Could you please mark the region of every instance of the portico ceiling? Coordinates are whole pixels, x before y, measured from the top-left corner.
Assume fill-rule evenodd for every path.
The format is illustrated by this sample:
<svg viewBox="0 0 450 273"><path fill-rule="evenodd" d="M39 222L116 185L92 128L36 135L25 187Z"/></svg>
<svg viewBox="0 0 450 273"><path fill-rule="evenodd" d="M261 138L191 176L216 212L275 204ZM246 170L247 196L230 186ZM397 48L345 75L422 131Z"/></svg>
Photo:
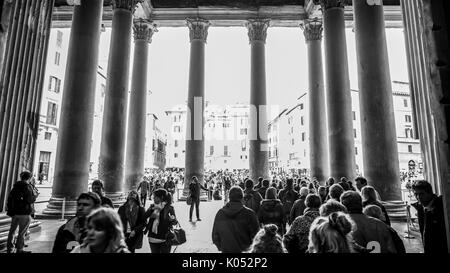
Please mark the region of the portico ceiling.
<svg viewBox="0 0 450 273"><path fill-rule="evenodd" d="M264 18L271 18L271 27L298 27L302 20L309 18L321 17L320 6L313 4L313 0L144 0L137 8L134 16L140 18L146 18L156 23L158 27L186 27L186 18L194 18L198 17L210 21L212 26L219 27L244 26L245 21L249 19ZM73 6L69 6L66 0L55 0L55 6L52 27L70 27L73 10ZM386 22L386 26L390 28L397 28L402 27L402 18L401 9L399 5L399 0L383 0ZM111 0L104 0L104 8L103 23L106 27L111 26L112 15ZM348 4L345 8L345 16L348 28L353 26L353 13L351 4L352 0L348 0Z"/></svg>

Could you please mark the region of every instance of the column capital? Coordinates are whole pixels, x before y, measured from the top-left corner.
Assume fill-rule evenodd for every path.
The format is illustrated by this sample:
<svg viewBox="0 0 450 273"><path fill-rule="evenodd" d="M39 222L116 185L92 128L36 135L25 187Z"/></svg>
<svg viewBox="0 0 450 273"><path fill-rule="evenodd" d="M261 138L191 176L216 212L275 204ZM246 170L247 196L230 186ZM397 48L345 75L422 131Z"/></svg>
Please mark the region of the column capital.
<svg viewBox="0 0 450 273"><path fill-rule="evenodd" d="M135 10L137 5L137 4L142 2L145 0L112 0L112 6L113 10L118 9L125 9L131 11L133 14Z"/></svg>
<svg viewBox="0 0 450 273"><path fill-rule="evenodd" d="M140 18L140 19L135 20L133 24L134 38L135 42L137 40L144 40L151 44L152 40L152 37L155 32L158 32L156 24L148 20Z"/></svg>
<svg viewBox="0 0 450 273"><path fill-rule="evenodd" d="M323 27L322 20L318 18L313 18L315 19L307 19L303 21L300 25L300 27L303 31L305 38L306 42L307 41L321 40L322 38Z"/></svg>
<svg viewBox="0 0 450 273"><path fill-rule="evenodd" d="M324 11L331 8L336 8L336 7L340 8L344 8L346 4L346 0L313 0L315 5L321 5L322 9L322 11Z"/></svg>
<svg viewBox="0 0 450 273"><path fill-rule="evenodd" d="M266 41L267 34L267 30L270 25L270 19L249 19L245 24L248 30L249 42L250 43L251 43L255 41L261 41L265 43Z"/></svg>
<svg viewBox="0 0 450 273"><path fill-rule="evenodd" d="M208 20L206 20L198 18L193 19L191 18L187 18L186 20L189 31L190 43L194 40L202 40L205 44L207 40L208 30L210 23Z"/></svg>

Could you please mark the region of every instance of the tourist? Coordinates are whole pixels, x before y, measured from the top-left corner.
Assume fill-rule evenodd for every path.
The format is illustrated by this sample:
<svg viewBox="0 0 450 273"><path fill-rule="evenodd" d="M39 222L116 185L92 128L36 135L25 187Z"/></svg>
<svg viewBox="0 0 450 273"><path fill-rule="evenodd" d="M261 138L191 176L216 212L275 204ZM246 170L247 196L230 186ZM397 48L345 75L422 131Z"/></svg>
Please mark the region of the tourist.
<svg viewBox="0 0 450 273"><path fill-rule="evenodd" d="M77 208L76 215L67 221L67 223L63 225L58 229L55 240L52 252L55 253L68 253L76 246L82 243L86 235L86 231L85 227L86 217L95 209L99 208L101 205L101 200L97 193L91 192L81 193L77 200Z"/></svg>
<svg viewBox="0 0 450 273"><path fill-rule="evenodd" d="M381 253L396 253L395 246L388 228L388 226L381 221L372 217L369 217L363 214L362 198L359 193L352 191L347 191L341 195L341 202L347 209L351 218L356 225L356 229L353 234L353 238L358 245L364 248L372 247L372 251L378 248Z"/></svg>
<svg viewBox="0 0 450 273"><path fill-rule="evenodd" d="M442 196L438 196L434 194L430 183L424 180L418 180L413 183L412 187L415 196L418 202L411 204L417 211L420 231L422 238L425 253L448 253L447 242L447 238Z"/></svg>
<svg viewBox="0 0 450 273"><path fill-rule="evenodd" d="M266 192L265 199L262 200L260 208L257 214L260 225L263 226L269 224L273 224L277 225L279 234L282 235L285 233L286 227L286 220L285 211L281 202L277 197L277 193L275 188L269 187Z"/></svg>
<svg viewBox="0 0 450 273"><path fill-rule="evenodd" d="M335 212L326 217L320 217L315 219L311 226L309 236L309 243L308 252L313 253L354 253L352 242L352 232L355 228L355 225L352 220L347 214L340 212Z"/></svg>
<svg viewBox="0 0 450 273"><path fill-rule="evenodd" d="M359 176L360 177L355 178L356 186L359 192L362 188L368 185L367 179L363 177Z"/></svg>
<svg viewBox="0 0 450 273"><path fill-rule="evenodd" d="M167 181L164 185L163 188L167 190L173 197L175 193L175 184L172 177L169 177Z"/></svg>
<svg viewBox="0 0 450 273"><path fill-rule="evenodd" d="M249 208L251 209L257 214L261 204L262 198L258 191L254 190L254 185L253 180L249 179L245 182L244 199L244 205Z"/></svg>
<svg viewBox="0 0 450 273"><path fill-rule="evenodd" d="M338 184L342 187L344 191L348 191L351 190L351 189L348 183L348 179L345 177L341 177L340 182Z"/></svg>
<svg viewBox="0 0 450 273"><path fill-rule="evenodd" d="M145 225L145 219L144 217L145 211L144 207L141 206L138 193L135 191L130 191L127 198L126 202L118 208L118 213L122 222L123 230L125 237L125 241L129 251L134 254L135 249L140 249L142 246L143 236L143 232Z"/></svg>
<svg viewBox="0 0 450 273"><path fill-rule="evenodd" d="M330 215L331 213L335 212L339 212L348 213L347 208L339 202L333 199L330 199L325 203L321 205L319 209L319 213L321 217L326 217Z"/></svg>
<svg viewBox="0 0 450 273"><path fill-rule="evenodd" d="M284 189L279 192L278 197L278 198L281 202L283 206L284 212L286 218L286 222L290 225L294 219L290 219L290 212L292 208L294 203L299 197L299 196L298 192L294 191L293 186L293 182L294 182L292 178L288 178L286 181L286 185Z"/></svg>
<svg viewBox="0 0 450 273"><path fill-rule="evenodd" d="M369 205L374 205L379 206L383 213L380 219L381 220L387 225L390 226L390 220L387 212L385 208L378 199L376 190L371 186L366 186L361 189L361 194L363 202L363 208Z"/></svg>
<svg viewBox="0 0 450 273"><path fill-rule="evenodd" d="M322 204L323 202L324 204L327 200L327 190L325 186L319 186L318 189L318 195L320 196Z"/></svg>
<svg viewBox="0 0 450 273"><path fill-rule="evenodd" d="M309 194L306 198L305 205L306 203L306 208L303 215L298 217L294 220L290 229L284 237L284 243L286 247L290 253L305 253L308 249L308 240L309 235L310 227L312 223L319 215L319 208L321 205L321 201L319 195Z"/></svg>
<svg viewBox="0 0 450 273"><path fill-rule="evenodd" d="M277 233L278 229L276 225L272 224L264 225L256 235L250 248L249 253L285 253L287 252L283 245L281 236Z"/></svg>
<svg viewBox="0 0 450 273"><path fill-rule="evenodd" d="M266 193L266 190L269 188L270 184L270 183L268 179L264 179L262 182L262 186L258 189L258 191L262 197L265 197Z"/></svg>
<svg viewBox="0 0 450 273"><path fill-rule="evenodd" d="M111 208L103 207L93 211L87 216L86 223L87 229L86 227L87 234L82 244L75 247L70 253L129 253L124 240L123 230L120 218L117 212Z"/></svg>
<svg viewBox="0 0 450 273"><path fill-rule="evenodd" d="M145 213L145 219L149 218L144 234L148 233L148 237L150 248L152 253L170 253L171 249L171 244L166 241L166 237L170 228L174 225L178 223L175 213L174 207L171 205L172 201L171 195L164 189L156 189L153 194L154 204L151 205Z"/></svg>
<svg viewBox="0 0 450 273"><path fill-rule="evenodd" d="M13 237L18 226L19 229L16 244L16 253L27 253L31 252L23 250L25 244L24 242L26 233L31 222L31 214L33 214L33 203L35 202L37 195L33 193L33 187L29 184L32 174L27 171L23 171L20 175L20 180L14 183L13 187L8 196L7 203L7 215L12 217L7 239L7 253L11 253L13 248Z"/></svg>
<svg viewBox="0 0 450 273"><path fill-rule="evenodd" d="M240 253L243 251L248 249L252 243L254 237L259 229L258 221L254 211L244 206L242 202L243 200L243 192L241 188L237 186L233 186L230 190L229 195L229 202L217 212L214 221L212 233L212 240L218 249L220 251L224 253Z"/></svg>
<svg viewBox="0 0 450 273"><path fill-rule="evenodd" d="M189 193L188 198L191 198L191 202L189 214L189 221L192 222L192 216L194 208L195 207L197 219L197 221L201 221L200 216L199 208L200 202L200 194L201 189L205 190L209 190L199 183L198 179L195 175L191 178L191 182L189 186Z"/></svg>
<svg viewBox="0 0 450 273"><path fill-rule="evenodd" d="M290 219L292 219L294 220L299 216L303 215L304 211L306 208L305 201L309 191L307 187L302 187L300 190L299 199L296 200L293 205L290 212Z"/></svg>
<svg viewBox="0 0 450 273"><path fill-rule="evenodd" d="M368 205L364 207L363 212L366 215L377 219L382 220L383 214L382 210L379 206L375 205ZM391 234L396 250L397 253L406 253L406 251L402 240L399 236L398 234L392 227L388 226L388 228Z"/></svg>
<svg viewBox="0 0 450 273"><path fill-rule="evenodd" d="M338 184L333 184L329 189L329 194L328 192L329 198L330 199L332 199L337 201L340 202L340 196L344 193L344 189Z"/></svg>
<svg viewBox="0 0 450 273"><path fill-rule="evenodd" d="M140 199L143 207L145 208L146 204L147 197L149 192L150 192L150 183L148 182L146 177L144 177L142 181L139 184L137 189L138 193L140 190Z"/></svg>
<svg viewBox="0 0 450 273"><path fill-rule="evenodd" d="M92 183L91 188L94 193L98 194L101 200L101 206L107 206L111 208L114 208L112 200L104 195L104 186L102 181L100 180L94 180Z"/></svg>

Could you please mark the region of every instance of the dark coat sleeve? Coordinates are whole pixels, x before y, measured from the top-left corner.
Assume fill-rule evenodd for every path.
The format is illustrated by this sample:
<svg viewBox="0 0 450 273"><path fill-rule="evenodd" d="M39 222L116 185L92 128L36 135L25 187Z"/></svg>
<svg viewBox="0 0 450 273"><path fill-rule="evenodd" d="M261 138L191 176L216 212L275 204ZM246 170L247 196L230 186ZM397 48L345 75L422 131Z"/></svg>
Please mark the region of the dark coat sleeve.
<svg viewBox="0 0 450 273"><path fill-rule="evenodd" d="M248 218L249 222L249 226L250 236L252 239L252 241L255 235L256 235L259 230L259 223L255 213L252 211L251 211Z"/></svg>
<svg viewBox="0 0 450 273"><path fill-rule="evenodd" d="M56 233L55 241L53 246L52 253L70 253L71 250L68 250L67 247L68 243L72 241L75 241L75 236L69 232L65 230L64 231L65 225L62 225L58 230L57 235Z"/></svg>

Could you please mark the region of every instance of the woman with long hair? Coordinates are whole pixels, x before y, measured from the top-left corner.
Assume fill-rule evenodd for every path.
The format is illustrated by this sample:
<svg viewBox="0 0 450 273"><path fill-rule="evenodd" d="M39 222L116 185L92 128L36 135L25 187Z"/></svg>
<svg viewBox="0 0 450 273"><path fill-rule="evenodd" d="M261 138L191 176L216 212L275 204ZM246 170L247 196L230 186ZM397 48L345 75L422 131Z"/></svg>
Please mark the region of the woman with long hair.
<svg viewBox="0 0 450 273"><path fill-rule="evenodd" d="M118 213L111 208L104 207L91 211L86 220L87 235L82 244L74 248L70 253L129 253L125 243L122 224Z"/></svg>
<svg viewBox="0 0 450 273"><path fill-rule="evenodd" d="M335 212L326 217L319 217L312 223L309 236L309 253L351 253L355 252L352 243L353 240L351 234L355 228L355 224L347 214L340 212Z"/></svg>
<svg viewBox="0 0 450 273"><path fill-rule="evenodd" d="M172 198L170 194L164 189L160 188L160 189L155 190L153 194L154 198L154 204L150 205L149 209L145 212L145 219L149 218L148 224L144 233L148 233L148 238L150 247L152 253L170 253L171 249L171 245L167 240L167 235L171 227L177 223L174 207L172 205Z"/></svg>
<svg viewBox="0 0 450 273"><path fill-rule="evenodd" d="M128 193L127 201L123 205L119 207L118 212L122 222L125 239L128 248L133 254L135 251L135 249L140 249L142 246L143 236L143 232L145 225L145 217L144 219L145 209L141 205L139 198L138 192L133 190Z"/></svg>
<svg viewBox="0 0 450 273"><path fill-rule="evenodd" d="M382 221L387 225L390 226L390 220L387 211L384 206L383 206L379 200L378 194L376 190L371 186L365 186L361 189L361 193L363 204L363 208L364 208L369 205L375 205L379 207L382 211L382 215L380 219Z"/></svg>
<svg viewBox="0 0 450 273"><path fill-rule="evenodd" d="M258 220L262 227L267 224L275 224L278 228L278 233L282 236L284 235L286 227L286 219L284 210L283 206L281 202L277 197L277 189L273 187L269 187L266 191L265 199L262 200L260 208L257 214Z"/></svg>

